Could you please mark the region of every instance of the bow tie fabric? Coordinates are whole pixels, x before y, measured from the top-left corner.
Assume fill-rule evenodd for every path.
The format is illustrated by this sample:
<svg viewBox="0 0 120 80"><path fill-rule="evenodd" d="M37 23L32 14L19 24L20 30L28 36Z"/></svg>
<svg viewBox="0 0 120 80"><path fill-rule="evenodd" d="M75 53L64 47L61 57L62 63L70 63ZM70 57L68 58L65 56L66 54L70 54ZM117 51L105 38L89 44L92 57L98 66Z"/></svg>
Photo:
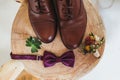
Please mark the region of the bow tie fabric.
<svg viewBox="0 0 120 80"><path fill-rule="evenodd" d="M42 60L43 62L44 67L50 67L54 65L59 62L63 63L64 65L70 67L74 67L75 60L75 56L73 51L69 51L62 54L64 55L59 56L59 57L50 52L46 51L45 51L43 56L31 55L24 55L12 54L11 52L11 59L24 60Z"/></svg>
<svg viewBox="0 0 120 80"><path fill-rule="evenodd" d="M43 59L43 63L45 67L49 67L54 65L58 62L62 62L63 64L67 66L72 67L74 66L75 57L73 51L69 51L64 53L62 56L58 57L56 56L52 53L45 51L44 54Z"/></svg>

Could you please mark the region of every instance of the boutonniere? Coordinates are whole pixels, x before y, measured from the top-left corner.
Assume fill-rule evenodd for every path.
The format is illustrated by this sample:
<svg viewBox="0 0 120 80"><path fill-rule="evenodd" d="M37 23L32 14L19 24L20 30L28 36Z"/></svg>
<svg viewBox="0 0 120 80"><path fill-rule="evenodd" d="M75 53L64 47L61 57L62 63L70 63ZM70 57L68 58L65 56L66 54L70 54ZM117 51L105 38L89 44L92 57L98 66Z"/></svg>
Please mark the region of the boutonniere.
<svg viewBox="0 0 120 80"><path fill-rule="evenodd" d="M29 36L31 37L27 38L26 42L26 46L29 47L31 47L31 52L33 53L38 52L39 49L41 49L41 44L42 44L40 40L37 38Z"/></svg>
<svg viewBox="0 0 120 80"><path fill-rule="evenodd" d="M98 50L101 46L102 45L103 45L105 41L104 37L101 38L96 35L95 35L91 32L85 39L85 40L81 45L79 48L80 48L81 52L85 55L89 53L89 54L93 54L94 56L99 58L100 56L100 54Z"/></svg>

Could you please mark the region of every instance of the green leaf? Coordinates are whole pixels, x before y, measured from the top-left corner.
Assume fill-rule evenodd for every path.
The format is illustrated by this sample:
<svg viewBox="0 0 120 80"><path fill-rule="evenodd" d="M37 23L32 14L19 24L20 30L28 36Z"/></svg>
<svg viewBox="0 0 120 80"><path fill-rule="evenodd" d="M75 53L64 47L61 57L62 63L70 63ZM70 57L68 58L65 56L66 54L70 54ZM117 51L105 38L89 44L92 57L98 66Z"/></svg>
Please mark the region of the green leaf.
<svg viewBox="0 0 120 80"><path fill-rule="evenodd" d="M105 42L105 38L103 36L102 39L100 41L104 43Z"/></svg>
<svg viewBox="0 0 120 80"><path fill-rule="evenodd" d="M42 45L41 41L37 38L33 37L30 36L26 41L26 45L27 47L31 47L31 52L33 53L38 52L38 49L41 49L41 43Z"/></svg>
<svg viewBox="0 0 120 80"><path fill-rule="evenodd" d="M38 52L38 49L36 48L31 48L31 52L33 53Z"/></svg>
<svg viewBox="0 0 120 80"><path fill-rule="evenodd" d="M94 34L92 32L88 35L90 36L94 36Z"/></svg>
<svg viewBox="0 0 120 80"><path fill-rule="evenodd" d="M27 43L26 42L26 46L30 47L31 45Z"/></svg>

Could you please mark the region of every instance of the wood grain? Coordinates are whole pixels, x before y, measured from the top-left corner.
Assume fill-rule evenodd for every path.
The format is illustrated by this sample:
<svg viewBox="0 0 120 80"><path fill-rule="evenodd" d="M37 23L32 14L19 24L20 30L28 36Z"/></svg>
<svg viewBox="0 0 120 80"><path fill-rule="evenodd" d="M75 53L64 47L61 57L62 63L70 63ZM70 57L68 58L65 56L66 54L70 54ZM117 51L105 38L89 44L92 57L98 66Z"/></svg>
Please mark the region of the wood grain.
<svg viewBox="0 0 120 80"><path fill-rule="evenodd" d="M20 62L24 65L24 69L21 71L25 71L33 76L35 76L41 80L76 80L86 74L94 68L98 63L100 59L98 59L92 55L91 54L83 55L83 54L79 52L79 49L75 49L74 51L75 55L75 64L74 68L67 67L62 64L63 63L58 63L52 67L46 68L45 69L41 61L25 61L21 60ZM24 0L22 3L20 8L17 14L13 24L12 33L11 43L12 51L15 54L32 54L34 53L31 53L30 48L26 47L25 44L26 39L30 36L32 36L36 37L36 36L31 26L28 15L28 4L27 0ZM88 21L87 22L87 27L84 38L91 32L92 32L97 35L101 37L105 36L105 31L103 23L101 19L101 18L98 13L95 9L92 4L89 0L83 0L84 2L85 8L87 12ZM63 44L60 38L59 32L58 32L56 37L54 41L52 43L46 44L43 43L42 45L42 49L37 53L34 54L36 55L43 55L43 53L45 50L50 51L57 55L58 56L62 55L65 52L69 50L63 45ZM104 45L100 47L99 50L100 55L103 55L104 47ZM25 73L20 72L23 74ZM17 76L19 77L19 75ZM17 79L19 80L21 79ZM83 40L84 42L84 39Z"/></svg>

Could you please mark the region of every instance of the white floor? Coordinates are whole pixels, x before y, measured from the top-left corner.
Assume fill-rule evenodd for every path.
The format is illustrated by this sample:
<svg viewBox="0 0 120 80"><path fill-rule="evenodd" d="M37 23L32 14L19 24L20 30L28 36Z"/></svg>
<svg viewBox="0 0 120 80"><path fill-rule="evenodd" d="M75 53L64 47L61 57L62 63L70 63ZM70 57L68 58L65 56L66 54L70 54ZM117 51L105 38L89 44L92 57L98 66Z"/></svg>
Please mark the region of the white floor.
<svg viewBox="0 0 120 80"><path fill-rule="evenodd" d="M111 8L107 9L100 8L97 4L98 8L98 9L101 15L105 25L106 30L106 34L107 38L106 47L103 58L102 58L100 62L97 66L97 67L93 69L90 73L83 77L81 80L120 80L120 47L120 0L115 0L115 2ZM12 25L15 15L17 12L20 5L13 0L0 0L0 66L5 63L10 59L9 55L11 50L10 51L10 47L11 29ZM102 0L100 1L102 6L105 7L109 5L109 2L112 0ZM95 0L92 1L95 3Z"/></svg>

